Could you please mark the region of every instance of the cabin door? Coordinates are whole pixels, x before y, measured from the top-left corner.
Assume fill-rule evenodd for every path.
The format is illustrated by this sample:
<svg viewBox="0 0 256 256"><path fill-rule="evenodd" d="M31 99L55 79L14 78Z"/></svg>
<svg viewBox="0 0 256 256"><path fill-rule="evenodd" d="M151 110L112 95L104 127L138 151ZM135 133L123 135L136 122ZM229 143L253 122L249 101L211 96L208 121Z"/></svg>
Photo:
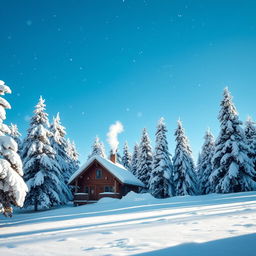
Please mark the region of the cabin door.
<svg viewBox="0 0 256 256"><path fill-rule="evenodd" d="M96 191L95 186L90 186L89 189L89 200L96 200Z"/></svg>

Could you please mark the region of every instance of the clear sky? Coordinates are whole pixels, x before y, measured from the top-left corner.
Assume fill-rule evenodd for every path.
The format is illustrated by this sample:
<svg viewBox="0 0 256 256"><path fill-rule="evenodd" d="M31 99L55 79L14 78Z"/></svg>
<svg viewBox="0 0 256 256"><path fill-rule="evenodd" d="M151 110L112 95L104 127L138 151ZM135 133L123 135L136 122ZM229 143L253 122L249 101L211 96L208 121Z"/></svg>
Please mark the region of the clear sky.
<svg viewBox="0 0 256 256"><path fill-rule="evenodd" d="M65 0L23 1L1 0L0 79L4 80L13 89L13 94L6 97L14 109L8 110L6 123L15 122L24 136L29 124L28 120L41 94L46 100L47 108L50 118L60 111L62 122L66 127L68 135L77 145L82 161L86 158L96 134L106 143L106 135L109 125L118 120L123 123L125 130L120 136L120 148L127 139L131 148L139 140L143 126L148 129L153 143L157 120L162 116L165 117L168 130L168 137L171 154L174 148L174 139L173 135L177 119L181 118L196 157L203 141L202 137L208 126L217 136L219 125L217 118L223 88L228 85L234 97L234 101L243 121L249 113L256 120L256 1L204 0L199 1L167 0Z"/></svg>

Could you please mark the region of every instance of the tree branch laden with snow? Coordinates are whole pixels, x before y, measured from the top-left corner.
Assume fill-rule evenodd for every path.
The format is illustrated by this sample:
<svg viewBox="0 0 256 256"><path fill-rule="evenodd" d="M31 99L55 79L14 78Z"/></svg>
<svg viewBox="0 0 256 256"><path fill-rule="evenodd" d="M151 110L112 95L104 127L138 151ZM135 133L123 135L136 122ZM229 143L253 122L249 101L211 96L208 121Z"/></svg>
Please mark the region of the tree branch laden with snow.
<svg viewBox="0 0 256 256"><path fill-rule="evenodd" d="M12 133L8 126L3 123L6 117L5 109L10 109L11 107L9 103L4 99L0 97L0 153L1 157L0 162L0 211L7 216L12 216L12 209L11 205L22 207L23 205L28 188L22 178L23 174L23 168L21 160L19 155L17 154L18 146L14 139L7 135ZM11 93L10 88L2 81L0 81L0 95L5 95L5 93Z"/></svg>

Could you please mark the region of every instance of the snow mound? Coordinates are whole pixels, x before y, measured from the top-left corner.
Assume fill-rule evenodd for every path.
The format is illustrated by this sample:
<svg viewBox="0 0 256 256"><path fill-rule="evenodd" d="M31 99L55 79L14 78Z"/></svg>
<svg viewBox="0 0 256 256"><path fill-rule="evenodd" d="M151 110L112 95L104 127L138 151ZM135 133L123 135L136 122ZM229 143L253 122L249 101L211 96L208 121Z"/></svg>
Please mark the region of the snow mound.
<svg viewBox="0 0 256 256"><path fill-rule="evenodd" d="M106 197L101 198L97 203L103 204L106 203L121 203L132 202L145 201L149 201L156 200L151 194L147 193L139 194L132 191L125 196L121 199Z"/></svg>
<svg viewBox="0 0 256 256"><path fill-rule="evenodd" d="M126 195L126 196L121 199L122 202L129 201L144 201L153 200L155 199L151 194L147 193L139 194L132 191L130 192Z"/></svg>
<svg viewBox="0 0 256 256"><path fill-rule="evenodd" d="M118 201L121 199L106 197L104 197L97 201L98 204L107 203L113 203Z"/></svg>

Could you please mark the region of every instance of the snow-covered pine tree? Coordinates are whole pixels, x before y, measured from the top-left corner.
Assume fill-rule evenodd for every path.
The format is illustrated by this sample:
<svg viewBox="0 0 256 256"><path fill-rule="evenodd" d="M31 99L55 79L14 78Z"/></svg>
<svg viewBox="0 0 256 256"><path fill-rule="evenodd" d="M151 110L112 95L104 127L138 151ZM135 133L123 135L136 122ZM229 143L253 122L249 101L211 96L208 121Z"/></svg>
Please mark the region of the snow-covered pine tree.
<svg viewBox="0 0 256 256"><path fill-rule="evenodd" d="M248 117L246 122L245 125L245 134L247 141L248 144L250 148L250 153L247 155L252 159L254 166L255 171L256 169L256 128L255 123L252 119L251 117ZM256 176L255 176L254 175L254 180L256 180ZM255 174L256 175L256 172Z"/></svg>
<svg viewBox="0 0 256 256"><path fill-rule="evenodd" d="M35 212L39 209L53 207L51 206L61 204L65 202L66 198L63 194L63 190L64 182L60 173L60 167L56 159L56 154L50 143L50 137L54 135L49 130L48 114L45 111L45 106L44 101L41 96L35 108L34 115L31 120L27 135L23 143L23 148L22 153L25 173L24 177L29 189L25 202L25 207L34 207Z"/></svg>
<svg viewBox="0 0 256 256"><path fill-rule="evenodd" d="M69 157L69 176L71 176L74 172L78 170L80 164L79 159L79 155L76 149L76 146L74 141L71 142L69 138L67 140L67 153Z"/></svg>
<svg viewBox="0 0 256 256"><path fill-rule="evenodd" d="M22 146L21 135L16 124L12 124L12 122L10 126L9 125L10 131L10 135L16 142L18 146L18 150L17 153L20 154L20 151Z"/></svg>
<svg viewBox="0 0 256 256"><path fill-rule="evenodd" d="M167 131L166 126L164 122L164 118L161 118L158 124L156 134L156 140L154 153L153 158L153 167L151 176L150 181L150 191L154 197L159 198L166 198L173 195L173 191L172 168L172 164L170 154L168 148L168 144L166 136Z"/></svg>
<svg viewBox="0 0 256 256"><path fill-rule="evenodd" d="M61 125L59 113L57 113L56 117L53 117L53 121L51 125L50 126L50 131L51 131L53 135L50 139L51 143L52 146L55 151L56 155L56 159L58 162L60 166L63 173L63 176L65 176L65 180L69 178L65 172L68 170L67 154L66 151L67 143L65 137L66 134L65 127Z"/></svg>
<svg viewBox="0 0 256 256"><path fill-rule="evenodd" d="M105 148L103 142L101 142L98 136L96 136L95 140L92 146L92 151L90 155L89 154L88 159L96 155L98 155L104 158L106 158Z"/></svg>
<svg viewBox="0 0 256 256"><path fill-rule="evenodd" d="M149 188L149 183L152 172L153 159L152 152L152 148L151 148L149 136L146 129L144 127L142 134L141 141L139 147L139 157L137 174L139 179L145 184L145 189L148 190Z"/></svg>
<svg viewBox="0 0 256 256"><path fill-rule="evenodd" d="M175 132L175 136L176 144L175 153L173 159L173 176L175 189L175 193L177 196L186 195L193 195L197 194L197 176L195 172L195 168L194 163L192 157L192 152L188 140L186 136L180 120L178 120L178 126Z"/></svg>
<svg viewBox="0 0 256 256"><path fill-rule="evenodd" d="M227 193L256 190L256 184L253 178L255 176L255 172L252 159L248 156L251 151L242 128L242 123L239 119L237 111L232 101L232 97L227 87L224 90L223 98L220 105L221 107L218 118L220 122L220 132L215 144L215 150L212 161L213 167L213 171L210 177L210 180L215 192L220 193Z"/></svg>
<svg viewBox="0 0 256 256"><path fill-rule="evenodd" d="M123 151L122 164L127 170L130 170L131 168L131 155L129 151L128 142L126 141L124 145Z"/></svg>
<svg viewBox="0 0 256 256"><path fill-rule="evenodd" d="M131 160L131 171L137 178L138 176L138 167L139 161L138 163L139 159L139 147L137 143L135 143L134 149Z"/></svg>
<svg viewBox="0 0 256 256"><path fill-rule="evenodd" d="M22 178L23 174L22 163L20 157L17 153L18 148L17 144L14 139L7 135L11 133L11 132L8 126L3 123L6 118L6 113L5 109L11 109L10 103L1 97L0 98L0 161L0 212L7 216L12 216L12 209L11 205L22 207L28 189L25 183ZM0 81L0 95L5 95L5 93L11 93L10 88L6 85L4 81Z"/></svg>
<svg viewBox="0 0 256 256"><path fill-rule="evenodd" d="M60 116L58 112L56 116L56 117L53 118L53 122L50 127L50 131L51 131L53 135L50 139L51 145L55 152L55 158L57 162L60 167L60 175L59 179L63 180L64 183L62 188L63 192L63 196L67 199L62 203L72 200L72 194L67 184L70 177L69 162L69 156L67 153L67 142L65 138L66 133L65 128L65 127L61 125Z"/></svg>
<svg viewBox="0 0 256 256"><path fill-rule="evenodd" d="M204 144L203 144L200 156L200 165L198 169L199 181L199 192L202 194L207 194L211 192L211 185L209 179L213 169L212 168L212 163L211 163L214 152L215 147L214 138L210 130L208 129L205 134L204 139Z"/></svg>

